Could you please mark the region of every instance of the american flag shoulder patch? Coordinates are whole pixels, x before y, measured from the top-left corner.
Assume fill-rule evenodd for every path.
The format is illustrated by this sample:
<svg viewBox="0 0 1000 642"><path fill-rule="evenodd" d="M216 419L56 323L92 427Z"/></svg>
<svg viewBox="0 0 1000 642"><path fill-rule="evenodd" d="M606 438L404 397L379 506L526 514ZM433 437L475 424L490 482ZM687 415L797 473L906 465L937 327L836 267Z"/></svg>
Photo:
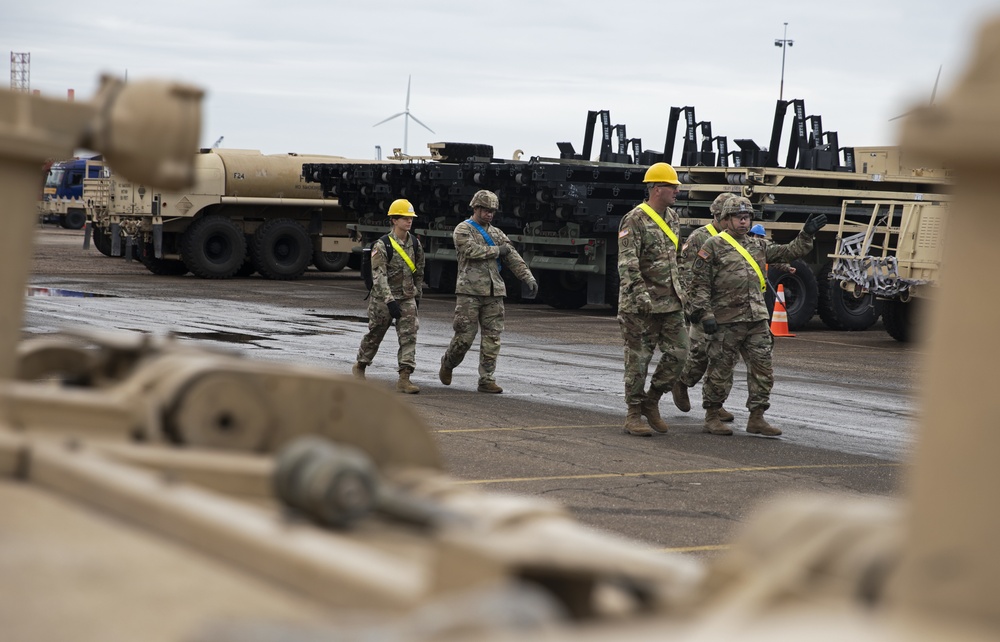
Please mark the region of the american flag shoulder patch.
<svg viewBox="0 0 1000 642"><path fill-rule="evenodd" d="M708 260L709 259L709 255L704 249L700 249L697 254L698 257L704 260Z"/></svg>
<svg viewBox="0 0 1000 642"><path fill-rule="evenodd" d="M620 231L618 235L619 238L623 238L629 234L629 230L630 229L626 228L621 230Z"/></svg>

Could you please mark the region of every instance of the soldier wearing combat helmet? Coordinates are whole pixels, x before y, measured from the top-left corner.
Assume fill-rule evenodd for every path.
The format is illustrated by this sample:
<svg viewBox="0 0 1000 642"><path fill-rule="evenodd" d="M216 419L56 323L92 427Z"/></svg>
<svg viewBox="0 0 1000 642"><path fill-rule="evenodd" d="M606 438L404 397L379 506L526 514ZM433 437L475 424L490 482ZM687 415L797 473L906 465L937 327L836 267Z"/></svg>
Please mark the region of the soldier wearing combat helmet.
<svg viewBox="0 0 1000 642"><path fill-rule="evenodd" d="M499 198L492 192L480 189L473 197L470 203L472 214L470 218L458 224L452 234L458 260L458 273L456 285L456 306L453 325L455 333L441 362L438 379L445 385L451 385L453 369L461 363L481 328L478 392L499 394L503 392L494 377L505 313L503 298L506 294L506 288L500 269L503 264L528 286L530 299L537 295L538 285L526 264L503 232L490 224L499 206Z"/></svg>
<svg viewBox="0 0 1000 642"><path fill-rule="evenodd" d="M693 267L690 308L691 322L700 322L705 333L711 336L708 350L709 362L703 389L703 406L706 412L704 431L720 435L732 435L732 430L720 421L719 411L731 391L733 370L741 354L747 366L749 398L746 404L751 416L745 429L750 433L772 436L780 435L782 430L769 424L764 418L773 384L772 351L773 343L764 296L766 278L763 273L765 264L772 261L790 261L811 251L814 234L827 223L824 215L809 216L797 238L785 246L749 236L754 209L748 199L740 197L724 203L722 213L725 231L707 240L697 254Z"/></svg>
<svg viewBox="0 0 1000 642"><path fill-rule="evenodd" d="M688 333L684 315L684 293L677 261L679 246L680 217L669 207L675 203L680 186L676 172L669 164L660 162L650 166L645 175L648 197L622 218L619 229L618 265L620 284L618 319L624 341L624 378L627 413L623 431L632 435L649 436L653 431L667 432L668 426L661 417L658 405L662 394L672 388L684 365L688 349ZM644 390L650 362L656 349L660 351L661 357L650 380L649 391Z"/></svg>
<svg viewBox="0 0 1000 642"><path fill-rule="evenodd" d="M707 352L708 340L699 323L688 325L690 345L686 362L682 373L672 388L672 397L677 408L684 412L689 412L691 407L687 389L695 386L704 375L708 365L708 357ZM716 196L709 209L713 217L713 222L694 230L688 237L682 247L680 259L681 278L690 302L691 270L698 252L706 240L717 235L724 228L720 222L723 204L738 196L733 193L727 192ZM719 408L720 420L726 422L733 421L734 416L723 408Z"/></svg>

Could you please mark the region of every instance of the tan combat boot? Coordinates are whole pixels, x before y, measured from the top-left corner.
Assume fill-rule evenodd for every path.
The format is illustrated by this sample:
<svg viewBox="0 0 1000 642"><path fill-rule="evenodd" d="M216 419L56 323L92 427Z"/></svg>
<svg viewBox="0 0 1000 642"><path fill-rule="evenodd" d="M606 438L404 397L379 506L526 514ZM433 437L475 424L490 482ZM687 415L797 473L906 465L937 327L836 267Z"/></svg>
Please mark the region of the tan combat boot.
<svg viewBox="0 0 1000 642"><path fill-rule="evenodd" d="M399 371L398 380L396 384L396 391L406 394L415 394L420 392L420 388L412 383L409 378L410 374L412 371L408 369L403 369Z"/></svg>
<svg viewBox="0 0 1000 642"><path fill-rule="evenodd" d="M443 358L442 357L441 365L439 371L439 379L441 383L447 386L451 384L452 380L452 368L447 366Z"/></svg>
<svg viewBox="0 0 1000 642"><path fill-rule="evenodd" d="M623 432L637 436L652 436L652 431L648 425L643 421L641 409L641 405L629 405L626 418L623 428Z"/></svg>
<svg viewBox="0 0 1000 642"><path fill-rule="evenodd" d="M735 416L723 408L719 407L719 417L720 421L725 422L730 422L734 421Z"/></svg>
<svg viewBox="0 0 1000 642"><path fill-rule="evenodd" d="M719 416L719 408L707 408L706 411L705 421L703 427L703 431L716 435L733 435L732 429L721 422Z"/></svg>
<svg viewBox="0 0 1000 642"><path fill-rule="evenodd" d="M503 389L493 381L487 381L478 385L477 390L478 392L494 394L499 394L503 392Z"/></svg>
<svg viewBox="0 0 1000 642"><path fill-rule="evenodd" d="M769 424L764 418L764 410L760 408L752 409L746 429L750 434L759 434L763 436L777 436L782 434L782 431L778 428Z"/></svg>
<svg viewBox="0 0 1000 642"><path fill-rule="evenodd" d="M356 377L362 379L366 379L365 371L367 364L356 362L352 368L352 374Z"/></svg>
<svg viewBox="0 0 1000 642"><path fill-rule="evenodd" d="M672 395L675 406L683 412L690 412L691 406L688 394L688 387L683 383L677 380L672 389Z"/></svg>
<svg viewBox="0 0 1000 642"><path fill-rule="evenodd" d="M666 433L669 429L668 425L661 417L658 406L661 395L662 394L651 389L646 398L640 405L641 414L646 417L649 426L654 430L660 433Z"/></svg>

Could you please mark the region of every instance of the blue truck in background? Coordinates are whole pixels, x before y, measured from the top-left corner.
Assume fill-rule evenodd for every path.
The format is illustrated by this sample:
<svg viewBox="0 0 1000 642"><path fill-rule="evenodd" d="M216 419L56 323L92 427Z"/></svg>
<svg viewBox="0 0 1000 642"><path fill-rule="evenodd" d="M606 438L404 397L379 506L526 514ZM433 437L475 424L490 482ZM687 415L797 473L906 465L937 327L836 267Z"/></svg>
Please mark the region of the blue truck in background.
<svg viewBox="0 0 1000 642"><path fill-rule="evenodd" d="M67 229L82 229L87 221L86 201L84 194L84 179L97 179L107 175L107 170L101 156L93 157L78 157L68 160L52 163L48 170L39 207L40 221L44 223L56 223Z"/></svg>

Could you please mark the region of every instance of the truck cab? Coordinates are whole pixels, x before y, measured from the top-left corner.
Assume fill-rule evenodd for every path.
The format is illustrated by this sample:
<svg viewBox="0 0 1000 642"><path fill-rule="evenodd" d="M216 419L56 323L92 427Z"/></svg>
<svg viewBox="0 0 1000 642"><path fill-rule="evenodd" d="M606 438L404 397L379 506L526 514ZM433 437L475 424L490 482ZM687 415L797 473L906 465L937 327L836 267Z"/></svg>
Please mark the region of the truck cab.
<svg viewBox="0 0 1000 642"><path fill-rule="evenodd" d="M86 221L86 209L83 197L83 185L85 179L96 179L106 175L106 169L101 156L89 158L80 157L52 164L48 171L43 190L42 200L39 204L39 214L42 222L57 223L68 229L81 229Z"/></svg>

